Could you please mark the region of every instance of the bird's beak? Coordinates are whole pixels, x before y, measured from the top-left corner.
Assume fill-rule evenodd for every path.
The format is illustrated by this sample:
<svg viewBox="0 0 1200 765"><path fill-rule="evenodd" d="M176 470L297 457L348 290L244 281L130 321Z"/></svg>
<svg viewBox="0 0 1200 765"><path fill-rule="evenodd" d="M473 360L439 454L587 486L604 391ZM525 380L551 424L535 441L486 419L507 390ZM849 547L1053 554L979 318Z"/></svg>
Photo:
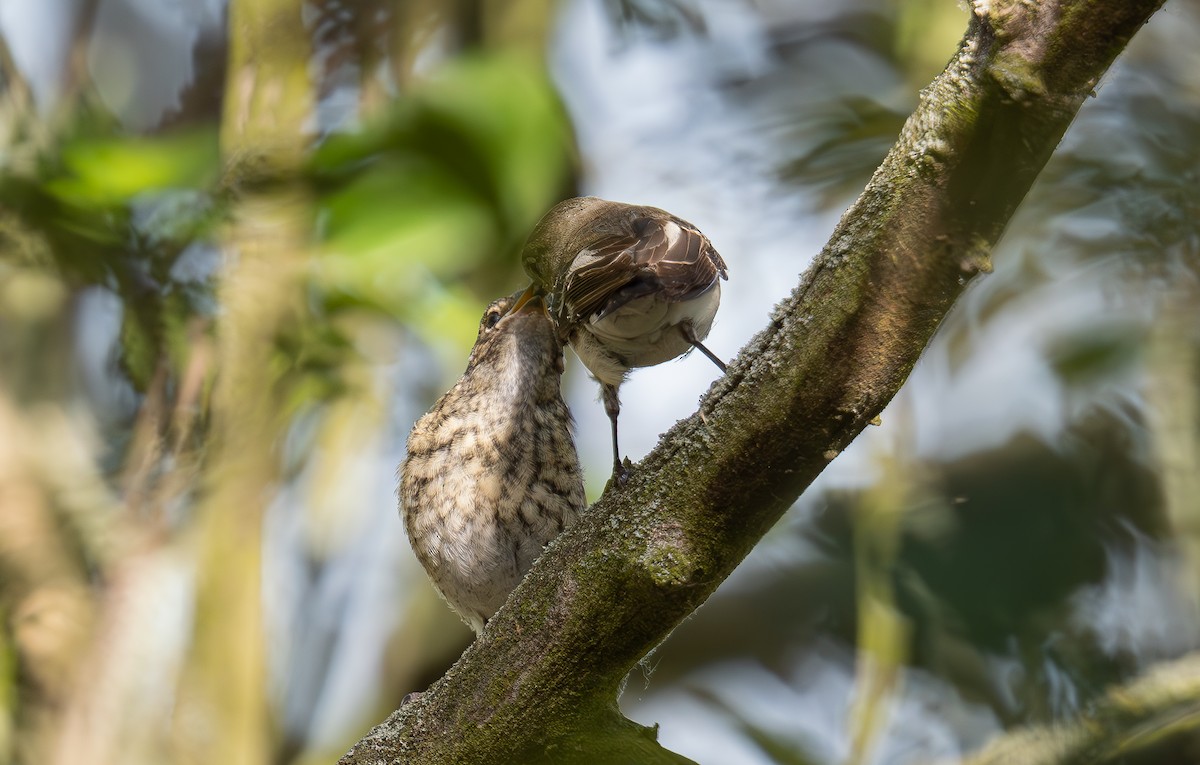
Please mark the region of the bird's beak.
<svg viewBox="0 0 1200 765"><path fill-rule="evenodd" d="M520 295L510 310L510 313L542 311L546 312L546 306L541 294L531 285L527 290Z"/></svg>

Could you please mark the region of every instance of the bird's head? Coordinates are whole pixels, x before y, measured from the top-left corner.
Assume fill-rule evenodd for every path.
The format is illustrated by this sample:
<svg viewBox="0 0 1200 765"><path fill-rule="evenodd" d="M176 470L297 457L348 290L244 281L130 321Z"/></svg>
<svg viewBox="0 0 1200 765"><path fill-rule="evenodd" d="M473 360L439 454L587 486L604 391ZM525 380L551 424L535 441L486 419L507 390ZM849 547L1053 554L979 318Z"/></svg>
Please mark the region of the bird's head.
<svg viewBox="0 0 1200 765"><path fill-rule="evenodd" d="M528 237L522 253L522 264L526 272L542 292L553 292L565 269L579 252L589 246L594 239L605 234L612 224L620 225L620 212L633 206L594 197L576 197L559 203L545 214Z"/></svg>
<svg viewBox="0 0 1200 765"><path fill-rule="evenodd" d="M545 299L536 286L532 285L526 289L493 301L485 311L480 321L477 339L469 357L467 368L468 373L485 366L488 374L498 374L502 371L519 370L522 375L539 375L552 368L558 373L562 373L562 343L547 310Z"/></svg>

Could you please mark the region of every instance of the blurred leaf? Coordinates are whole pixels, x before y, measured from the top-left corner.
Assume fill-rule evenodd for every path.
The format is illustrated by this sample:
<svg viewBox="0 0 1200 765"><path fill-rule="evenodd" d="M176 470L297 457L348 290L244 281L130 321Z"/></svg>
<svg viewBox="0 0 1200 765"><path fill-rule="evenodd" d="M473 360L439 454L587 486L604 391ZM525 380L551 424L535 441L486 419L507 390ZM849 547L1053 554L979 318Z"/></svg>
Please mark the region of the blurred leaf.
<svg viewBox="0 0 1200 765"><path fill-rule="evenodd" d="M742 720L739 725L741 732L762 750L776 765L813 765L818 761L811 758L800 744L785 738L754 724L750 721Z"/></svg>
<svg viewBox="0 0 1200 765"><path fill-rule="evenodd" d="M896 63L904 69L907 81L916 89L923 86L942 70L952 55L961 37L967 17L963 3L948 3L941 0L893 0L896 17Z"/></svg>
<svg viewBox="0 0 1200 765"><path fill-rule="evenodd" d="M282 389L278 392L286 398L281 408L290 416L334 398L347 390L341 374L346 355L353 351L350 342L332 322L315 320L299 322L288 326L276 338L275 354L271 361L273 372L271 378L280 381Z"/></svg>
<svg viewBox="0 0 1200 765"><path fill-rule="evenodd" d="M448 357L445 366L456 374L465 364L465 350L470 348L476 339L478 323L486 305L460 286L454 286L449 289L431 291L422 296L423 300L414 306L413 311L421 319L412 321L426 343L445 352Z"/></svg>
<svg viewBox="0 0 1200 765"><path fill-rule="evenodd" d="M533 224L547 208L546 202L564 187L572 162L571 134L565 114L541 63L514 54L468 57L430 80L426 94L432 128L452 128L463 145L445 142L446 136L429 131L422 137L441 143L445 156L468 178L476 169L464 164L463 159L481 159L489 172L492 198L508 222ZM463 152L470 147L479 152L474 158Z"/></svg>
<svg viewBox="0 0 1200 765"><path fill-rule="evenodd" d="M573 162L570 127L550 81L539 63L517 55L481 54L447 63L383 118L353 134L333 136L315 152L311 166L318 179L335 182L359 175L389 156L406 158L402 165L409 169L414 158L435 166L490 207L504 233L511 233L515 223L522 235L566 186Z"/></svg>
<svg viewBox="0 0 1200 765"><path fill-rule="evenodd" d="M487 253L486 247L495 235L488 215L476 196L437 166L421 158L384 159L343 189L326 197L325 243L328 253L318 264L324 284L358 292L384 306L394 305L409 297L415 286L410 271L415 267L428 271L440 278L457 278L474 267Z"/></svg>
<svg viewBox="0 0 1200 765"><path fill-rule="evenodd" d="M694 4L677 0L606 0L605 4L610 15L616 22L624 35L629 36L633 33L649 34L659 39L668 39L676 36L685 31L694 34L704 34L708 31L705 19Z"/></svg>
<svg viewBox="0 0 1200 765"><path fill-rule="evenodd" d="M206 128L153 137L114 135L114 126L83 110L64 130L66 138L44 152L39 161L24 172L0 175L0 204L13 214L12 224L3 228L4 254L29 259L21 253L36 252L38 265L70 287L101 286L121 298L123 311L116 366L123 370L136 388L144 391L163 360L178 372L187 355L184 329L193 316L210 314L215 308L210 278L217 261L198 268L199 256L177 274L174 269L183 254L203 248L225 209L204 188L215 180L218 163L215 131Z"/></svg>
<svg viewBox="0 0 1200 765"><path fill-rule="evenodd" d="M140 194L171 188L204 188L216 180L219 163L216 130L204 129L153 137L131 136L78 139L63 146L60 157L66 174L46 182L46 188L60 199L84 206L107 206L123 203Z"/></svg>
<svg viewBox="0 0 1200 765"><path fill-rule="evenodd" d="M110 205L93 206L94 199L69 198L49 189L57 185L75 183L48 166L46 177L0 176L0 205L11 211L18 222L0 229L0 237L18 244L18 251L39 252L39 262L53 267L70 282L111 287L131 281L138 290L168 281L176 258L194 241L208 235L224 210L209 195L193 190L168 190L147 193Z"/></svg>
<svg viewBox="0 0 1200 765"><path fill-rule="evenodd" d="M98 212L67 203L46 189L49 178L6 175L0 177L0 205L13 213L20 222L19 237L32 243L23 248L48 255L45 265L52 263L73 280L81 280L87 283L103 283L109 276L111 263L123 257L129 229L128 212L120 209Z"/></svg>
<svg viewBox="0 0 1200 765"><path fill-rule="evenodd" d="M528 230L567 188L573 162L570 132L562 109L540 62L512 54L479 54L449 62L419 84L386 115L355 132L333 135L313 153L311 169L319 194L322 253L313 266L313 289L327 311L368 308L398 317L439 347L451 346L456 357L473 341L478 315L486 301L517 288L523 279L514 257Z"/></svg>
<svg viewBox="0 0 1200 765"><path fill-rule="evenodd" d="M273 363L284 386L279 392L293 416L348 393L353 384L344 378L348 355L358 352L340 328L340 319L361 311L384 313L412 327L430 345L447 355L448 366L458 370L486 301L515 288L521 280L515 254L527 231L568 186L573 161L569 126L539 61L515 55L480 54L447 62L394 103L390 111L355 131L331 135L312 152L305 172L316 193L318 256L309 262L308 306L310 315L277 337ZM147 229L153 216L138 218ZM172 226L156 225L155 231L172 231Z"/></svg>
<svg viewBox="0 0 1200 765"><path fill-rule="evenodd" d="M145 325L137 320L135 312L127 311L122 320L120 339L121 347L121 362L126 372L136 388L140 391L146 391L157 367L159 356L159 344L154 327Z"/></svg>
<svg viewBox="0 0 1200 765"><path fill-rule="evenodd" d="M732 722L745 737L755 745L777 765L814 765L822 760L812 755L803 744L799 735L785 736L776 731L769 730L744 716L740 711L712 690L701 687L692 687L693 694L721 712Z"/></svg>
<svg viewBox="0 0 1200 765"><path fill-rule="evenodd" d="M845 197L857 191L878 165L894 142L907 115L888 108L873 99L857 96L849 96L844 99L826 104L801 118L797 133L804 137L795 144L804 147L796 157L783 165L779 173L783 180L801 184L820 194L823 204L830 206L841 203Z"/></svg>
<svg viewBox="0 0 1200 765"><path fill-rule="evenodd" d="M1080 385L1110 377L1121 371L1128 370L1139 356L1146 332L1136 326L1107 326L1090 326L1053 339L1046 350L1047 357L1056 374L1067 384Z"/></svg>
<svg viewBox="0 0 1200 765"><path fill-rule="evenodd" d="M902 675L902 667L908 660L910 636L909 624L897 607L893 582L906 512L918 487L917 467L900 455L884 456L879 459L881 478L867 493L853 514L858 623L856 643L859 651L850 726L851 751L847 763L867 763L886 727L889 711Z"/></svg>
<svg viewBox="0 0 1200 765"><path fill-rule="evenodd" d="M1093 110L1073 132L1074 144L1055 155L1035 187L1027 204L1040 208L1044 226L1051 226L1060 246L1046 249L1045 255L1081 259L1123 257L1134 270L1156 272L1176 258L1194 279L1200 272L1200 118L1189 104L1179 105L1174 97L1128 89L1121 100L1111 98ZM1136 114L1142 129L1130 129L1130 115ZM1127 138L1114 146L1111 136L1118 131Z"/></svg>

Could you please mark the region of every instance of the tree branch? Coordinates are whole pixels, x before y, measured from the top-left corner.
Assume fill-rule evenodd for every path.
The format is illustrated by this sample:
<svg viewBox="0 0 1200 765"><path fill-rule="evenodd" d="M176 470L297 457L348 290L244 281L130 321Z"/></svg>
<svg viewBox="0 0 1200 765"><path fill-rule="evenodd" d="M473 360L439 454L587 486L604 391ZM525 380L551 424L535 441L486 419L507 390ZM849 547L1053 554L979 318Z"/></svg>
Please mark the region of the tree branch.
<svg viewBox="0 0 1200 765"><path fill-rule="evenodd" d="M628 670L708 597L818 474L884 408L905 380L952 304L976 275L990 270L990 250L1101 75L1162 0L975 0L967 33L945 72L926 89L896 144L796 289L704 397L697 413L673 427L621 491L608 490L580 522L550 547L482 635L425 695L388 717L342 758L341 763L460 763L521 761L598 762L598 742L627 761L680 762L653 742L653 732L622 718L615 701Z"/></svg>
<svg viewBox="0 0 1200 765"><path fill-rule="evenodd" d="M990 741L983 749L964 761L963 765L1001 765L1020 762L1024 765L1059 765L1067 763L1091 763L1098 765L1136 761L1155 762L1155 747L1172 740L1194 739L1200 720L1197 700L1200 696L1200 655L1192 653L1156 666L1126 684L1114 687L1093 702L1079 720L1011 731Z"/></svg>

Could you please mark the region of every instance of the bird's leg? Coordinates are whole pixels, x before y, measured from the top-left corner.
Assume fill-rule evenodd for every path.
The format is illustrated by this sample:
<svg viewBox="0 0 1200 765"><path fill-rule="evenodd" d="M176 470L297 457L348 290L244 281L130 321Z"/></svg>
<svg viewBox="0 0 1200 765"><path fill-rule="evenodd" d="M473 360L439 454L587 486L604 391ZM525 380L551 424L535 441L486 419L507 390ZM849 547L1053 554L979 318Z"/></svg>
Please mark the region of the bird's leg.
<svg viewBox="0 0 1200 765"><path fill-rule="evenodd" d="M709 359L724 373L727 369L726 364L704 345L700 341L696 336L694 330L690 321L684 321L679 326L684 339L690 344L701 352Z"/></svg>
<svg viewBox="0 0 1200 765"><path fill-rule="evenodd" d="M618 487L624 486L628 482L630 475L629 470L623 465L618 444L618 418L620 407L618 392L618 386L602 383L602 397L605 409L611 423L614 464L613 477Z"/></svg>

